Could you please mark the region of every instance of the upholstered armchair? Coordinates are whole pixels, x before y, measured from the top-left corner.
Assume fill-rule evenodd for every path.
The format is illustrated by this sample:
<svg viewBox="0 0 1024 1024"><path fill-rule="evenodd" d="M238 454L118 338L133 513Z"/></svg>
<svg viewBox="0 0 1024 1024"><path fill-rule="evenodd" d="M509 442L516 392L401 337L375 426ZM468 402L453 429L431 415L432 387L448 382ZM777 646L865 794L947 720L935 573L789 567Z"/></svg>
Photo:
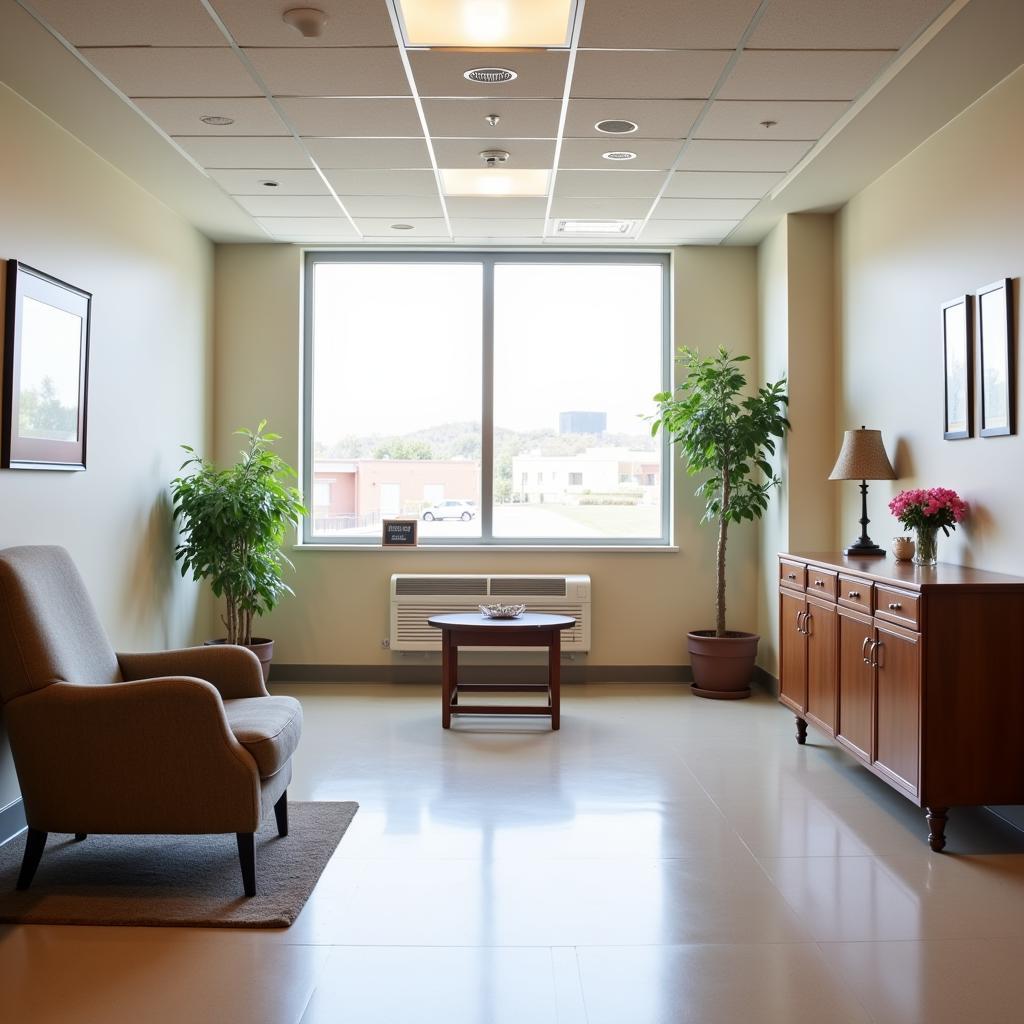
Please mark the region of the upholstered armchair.
<svg viewBox="0 0 1024 1024"><path fill-rule="evenodd" d="M64 548L39 546L0 549L0 698L23 798L28 830L18 888L28 888L39 864L49 832L70 833L84 841L88 834L182 834L235 833L246 896L256 895L254 834L273 807L279 836L287 836L287 789L291 776L291 757L301 733L302 708L294 698L268 695L258 659L242 646L211 646L148 654L115 654L99 622L76 567Z"/></svg>

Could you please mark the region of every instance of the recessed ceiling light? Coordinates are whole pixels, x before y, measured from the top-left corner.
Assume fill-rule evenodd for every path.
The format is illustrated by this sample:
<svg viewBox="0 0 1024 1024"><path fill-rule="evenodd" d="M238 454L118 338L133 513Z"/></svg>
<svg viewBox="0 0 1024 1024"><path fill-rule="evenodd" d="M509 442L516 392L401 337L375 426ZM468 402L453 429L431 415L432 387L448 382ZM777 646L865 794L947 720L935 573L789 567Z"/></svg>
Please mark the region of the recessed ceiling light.
<svg viewBox="0 0 1024 1024"><path fill-rule="evenodd" d="M508 169L486 168L463 169L440 169L444 193L449 196L547 196L550 171L546 169Z"/></svg>
<svg viewBox="0 0 1024 1024"><path fill-rule="evenodd" d="M602 154L603 158L610 161L627 161L635 159L637 155L635 152L627 151L610 151Z"/></svg>
<svg viewBox="0 0 1024 1024"><path fill-rule="evenodd" d="M399 231L407 231L414 230L414 226L410 224L402 223L397 223L389 225L391 229Z"/></svg>
<svg viewBox="0 0 1024 1024"><path fill-rule="evenodd" d="M485 67L467 70L463 77L470 81L480 84L505 84L514 80L518 77L518 73L510 69L495 67Z"/></svg>
<svg viewBox="0 0 1024 1024"><path fill-rule="evenodd" d="M407 45L421 47L533 47L556 48L568 46L576 7L576 0L398 0L397 4L404 38Z"/></svg>
<svg viewBox="0 0 1024 1024"><path fill-rule="evenodd" d="M200 117L201 122L213 126L227 126L235 123L233 118L221 115L204 115Z"/></svg>
<svg viewBox="0 0 1024 1024"><path fill-rule="evenodd" d="M275 188L279 187L279 182L275 180L268 179L257 182L259 185L264 187L271 188Z"/></svg>
<svg viewBox="0 0 1024 1024"><path fill-rule="evenodd" d="M597 122L594 127L597 131L608 134L627 134L637 131L638 125L632 121L621 119L608 119Z"/></svg>
<svg viewBox="0 0 1024 1024"><path fill-rule="evenodd" d="M635 222L631 220L596 220L560 219L556 222L556 234L590 234L623 235L630 233Z"/></svg>

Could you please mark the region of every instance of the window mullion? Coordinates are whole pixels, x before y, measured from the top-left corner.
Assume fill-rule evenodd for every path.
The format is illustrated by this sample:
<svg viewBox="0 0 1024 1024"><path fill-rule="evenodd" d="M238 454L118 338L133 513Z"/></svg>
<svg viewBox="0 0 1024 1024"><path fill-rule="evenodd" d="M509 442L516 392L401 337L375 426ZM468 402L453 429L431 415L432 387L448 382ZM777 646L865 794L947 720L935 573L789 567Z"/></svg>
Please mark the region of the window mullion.
<svg viewBox="0 0 1024 1024"><path fill-rule="evenodd" d="M494 377L494 270L495 262L493 258L485 258L483 262L482 335L483 350L482 356L481 471L481 503L480 510L481 542L486 543L493 541L494 429Z"/></svg>

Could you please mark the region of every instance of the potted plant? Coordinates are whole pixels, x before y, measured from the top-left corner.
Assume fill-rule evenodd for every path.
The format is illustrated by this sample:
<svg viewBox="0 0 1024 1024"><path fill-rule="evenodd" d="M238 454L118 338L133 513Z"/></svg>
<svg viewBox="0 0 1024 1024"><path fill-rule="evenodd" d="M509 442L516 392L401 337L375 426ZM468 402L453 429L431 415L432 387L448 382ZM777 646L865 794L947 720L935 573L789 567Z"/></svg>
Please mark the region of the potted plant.
<svg viewBox="0 0 1024 1024"><path fill-rule="evenodd" d="M658 404L658 415L652 417L652 436L663 428L681 451L690 475L706 475L695 493L705 501L702 521L718 524L716 614L715 628L688 632L688 646L694 678L693 689L699 696L726 699L749 697L759 635L726 629L726 556L729 525L758 520L766 510L771 490L780 483L767 459L790 425L785 413L788 401L785 379L763 386L755 394L746 394L747 380L739 365L750 357L732 355L722 346L714 357L702 358L696 350L683 347L678 361L686 375L674 392L665 391L653 397Z"/></svg>
<svg viewBox="0 0 1024 1024"><path fill-rule="evenodd" d="M181 447L190 455L180 468L193 471L172 481L173 518L180 523L181 537L175 552L183 577L191 570L193 580L208 580L215 597L225 599L224 622L226 638L210 642L246 645L259 657L267 680L274 642L252 635L253 617L272 611L284 593L294 593L283 579L283 566L294 567L281 549L287 529L295 525L306 512L299 491L288 483L296 472L270 448L280 435L265 432L266 420L253 431L244 429L234 432L247 438L238 463L221 471L186 444Z"/></svg>

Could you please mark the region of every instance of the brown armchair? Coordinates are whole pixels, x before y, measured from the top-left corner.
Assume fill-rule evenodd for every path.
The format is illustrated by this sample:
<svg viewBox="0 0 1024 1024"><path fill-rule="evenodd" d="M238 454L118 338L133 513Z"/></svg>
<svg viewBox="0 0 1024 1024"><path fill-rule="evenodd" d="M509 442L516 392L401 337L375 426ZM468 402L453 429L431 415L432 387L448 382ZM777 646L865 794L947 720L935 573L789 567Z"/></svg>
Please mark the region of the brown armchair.
<svg viewBox="0 0 1024 1024"><path fill-rule="evenodd" d="M268 695L258 659L249 650L234 646L199 647L153 654L115 654L96 616L82 580L68 553L60 547L18 547L0 550L0 695L29 827L17 888L27 889L38 867L49 832L72 833L81 841L89 834L179 834L236 833L245 894L256 894L254 834L273 806L279 835L287 836L287 787L291 777L291 758L301 733L302 707L294 698Z"/></svg>

